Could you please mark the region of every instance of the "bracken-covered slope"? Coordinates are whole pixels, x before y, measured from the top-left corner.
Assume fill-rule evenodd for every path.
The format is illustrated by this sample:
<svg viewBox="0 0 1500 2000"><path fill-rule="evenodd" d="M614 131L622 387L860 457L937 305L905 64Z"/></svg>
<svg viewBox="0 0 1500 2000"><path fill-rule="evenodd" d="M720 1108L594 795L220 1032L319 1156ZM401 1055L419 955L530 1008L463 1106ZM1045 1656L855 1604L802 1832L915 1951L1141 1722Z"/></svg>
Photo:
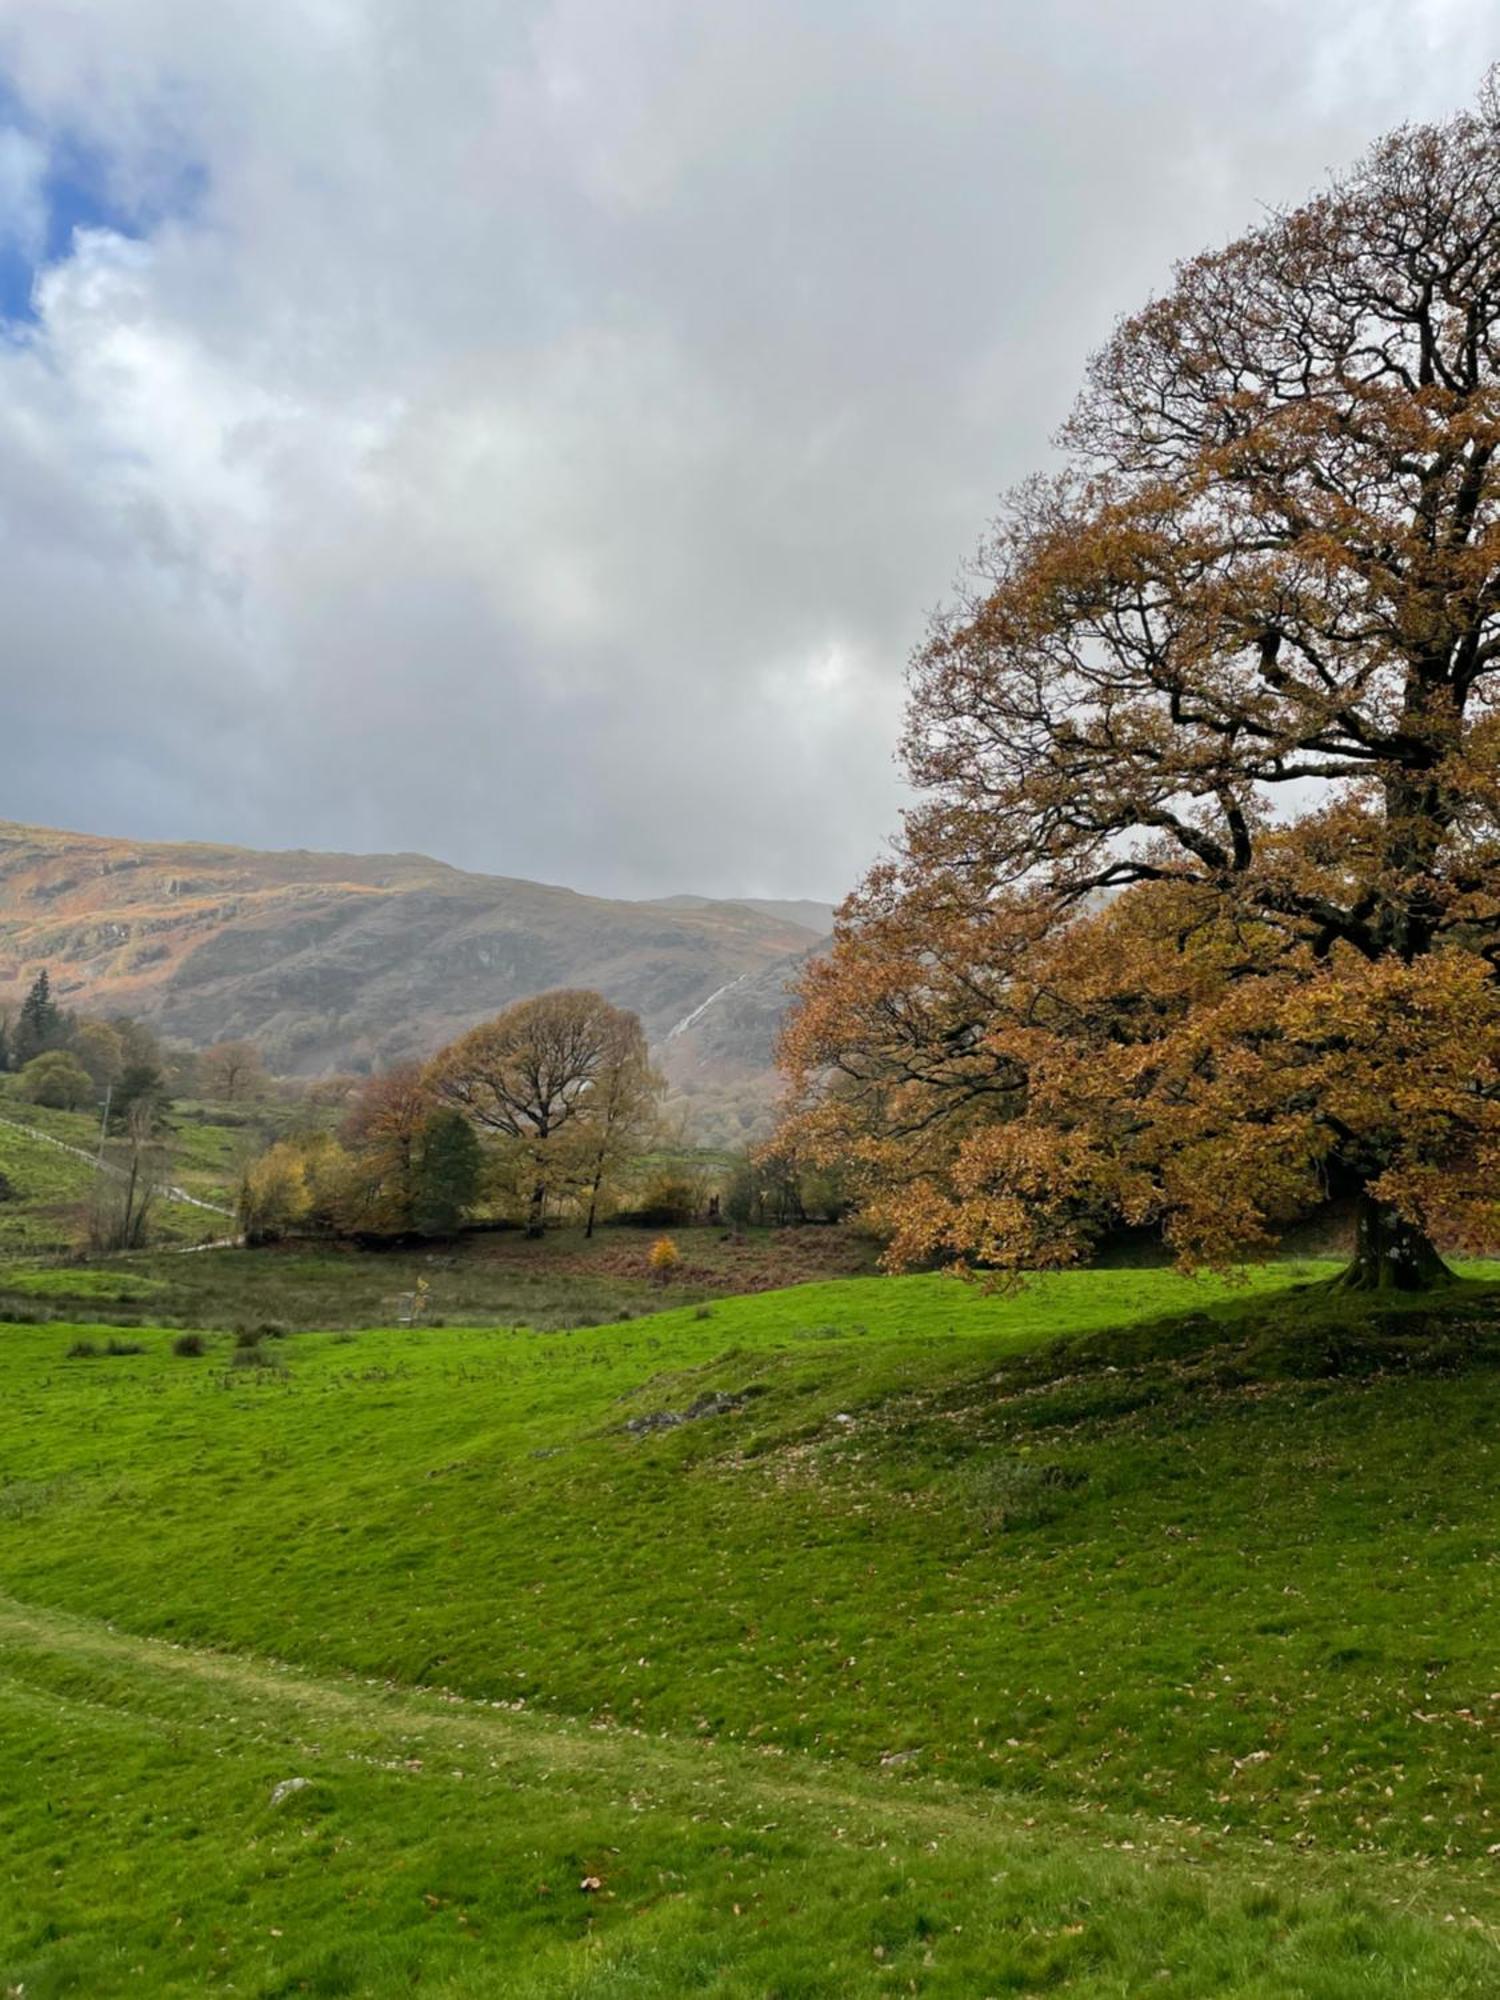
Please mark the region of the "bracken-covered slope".
<svg viewBox="0 0 1500 2000"><path fill-rule="evenodd" d="M0 1006L14 1006L39 967L49 967L57 995L68 1006L135 1013L194 1046L238 1035L256 1039L276 1069L307 1074L419 1055L514 1000L558 986L588 986L638 1013L655 1042L723 987L807 950L815 933L776 914L724 901L679 907L607 900L521 880L473 874L415 854L354 856L146 842L53 831L0 822Z"/></svg>

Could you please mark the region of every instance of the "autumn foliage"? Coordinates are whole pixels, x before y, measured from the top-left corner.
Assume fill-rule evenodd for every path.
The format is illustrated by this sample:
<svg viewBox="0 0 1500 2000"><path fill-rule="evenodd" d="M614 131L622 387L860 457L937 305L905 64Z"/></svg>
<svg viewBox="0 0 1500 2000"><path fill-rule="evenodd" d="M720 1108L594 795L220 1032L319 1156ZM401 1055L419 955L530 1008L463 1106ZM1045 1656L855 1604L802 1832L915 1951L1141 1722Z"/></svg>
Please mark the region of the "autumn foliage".
<svg viewBox="0 0 1500 2000"><path fill-rule="evenodd" d="M653 1242L647 1260L651 1276L656 1283L667 1284L680 1270L684 1262L676 1242L669 1236L663 1235Z"/></svg>
<svg viewBox="0 0 1500 2000"><path fill-rule="evenodd" d="M508 1180L525 1212L528 1235L542 1235L549 1203L566 1194L582 1202L591 1234L602 1192L643 1142L653 1123L662 1081L652 1068L639 1018L586 989L561 989L519 1002L468 1032L438 1054L423 1073L422 1086L436 1100L460 1112L491 1140L499 1173Z"/></svg>
<svg viewBox="0 0 1500 2000"><path fill-rule="evenodd" d="M853 1166L900 1263L936 1254L1002 1268L1075 1260L1116 1222L1162 1227L1184 1262L1222 1261L1259 1246L1331 1190L1359 1197L1358 1283L1420 1284L1440 1269L1427 1239L1476 1244L1500 1238L1500 704L1500 96L1492 79L1472 114L1395 134L1318 198L1180 269L1170 292L1124 324L1097 359L1064 434L1065 469L1019 489L914 664L904 757L919 796L895 853L844 906L832 955L809 972L782 1052L796 1095L795 1142Z"/></svg>

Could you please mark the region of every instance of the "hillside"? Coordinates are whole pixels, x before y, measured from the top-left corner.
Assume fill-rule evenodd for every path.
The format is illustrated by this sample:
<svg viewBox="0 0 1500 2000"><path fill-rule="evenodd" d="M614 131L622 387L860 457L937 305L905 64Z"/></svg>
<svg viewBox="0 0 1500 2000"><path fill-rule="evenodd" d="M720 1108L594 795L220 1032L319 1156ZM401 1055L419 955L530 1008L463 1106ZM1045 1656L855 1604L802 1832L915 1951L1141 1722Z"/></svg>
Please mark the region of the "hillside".
<svg viewBox="0 0 1500 2000"><path fill-rule="evenodd" d="M778 1081L774 1058L776 1038L788 1004L789 988L819 946L815 944L758 970L749 971L730 981L672 1027L656 1047L657 1060L679 1100L687 1106L701 1136L729 1145L768 1129Z"/></svg>
<svg viewBox="0 0 1500 2000"><path fill-rule="evenodd" d="M0 1901L0 1980L27 1993L244 1992L757 1996L1058 1994L1088 2000L1158 1991L1231 2000L1375 2000L1494 1992L1494 1521L1500 1312L1491 1272L1435 1305L1378 1313L1290 1288L1288 1267L1262 1267L1245 1288L1151 1272L1072 1272L1001 1300L949 1279L840 1280L597 1327L298 1333L240 1365L228 1334L189 1358L144 1326L141 1353L67 1360L72 1325L6 1327L7 1393L0 1418L0 1818L10 1893Z"/></svg>
<svg viewBox="0 0 1500 2000"><path fill-rule="evenodd" d="M737 905L763 915L807 929L821 937L832 933L836 905L811 899L775 899L744 897L733 899ZM656 906L671 909L704 909L712 906L714 899L686 894L656 899Z"/></svg>
<svg viewBox="0 0 1500 2000"><path fill-rule="evenodd" d="M99 1129L95 1115L44 1109L7 1096L0 1100L0 1256L67 1253L76 1249L95 1187ZM154 1233L160 1241L182 1245L222 1239L235 1229L232 1187L236 1136L222 1128L189 1125L173 1134L172 1192L187 1199L159 1199L153 1211ZM0 1266L0 1288L8 1279Z"/></svg>
<svg viewBox="0 0 1500 2000"><path fill-rule="evenodd" d="M196 1047L236 1035L256 1039L275 1069L308 1074L419 1055L513 1000L559 985L589 986L638 1013L655 1042L727 984L760 974L809 948L817 933L772 908L686 898L680 906L612 901L539 884L466 872L418 855L331 855L119 840L0 823L0 1004L14 1004L39 966L51 967L55 990L66 1005L134 1013ZM723 1060L740 1081L746 1066L726 1049Z"/></svg>

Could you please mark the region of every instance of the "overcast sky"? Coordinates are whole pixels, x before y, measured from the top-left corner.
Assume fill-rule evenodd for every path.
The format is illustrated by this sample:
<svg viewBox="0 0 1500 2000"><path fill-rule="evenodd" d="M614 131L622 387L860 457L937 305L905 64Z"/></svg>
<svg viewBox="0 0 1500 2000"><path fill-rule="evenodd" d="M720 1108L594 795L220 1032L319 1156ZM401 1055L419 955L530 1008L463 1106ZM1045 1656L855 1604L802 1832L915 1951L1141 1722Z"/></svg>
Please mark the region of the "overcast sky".
<svg viewBox="0 0 1500 2000"><path fill-rule="evenodd" d="M906 658L1007 485L1043 463L1091 348L1186 255L1312 187L1386 127L1463 103L1500 47L1490 0L536 0L0 0L0 815L99 832L357 849L417 848L469 866L611 893L842 894L878 850L901 806L893 756Z"/></svg>

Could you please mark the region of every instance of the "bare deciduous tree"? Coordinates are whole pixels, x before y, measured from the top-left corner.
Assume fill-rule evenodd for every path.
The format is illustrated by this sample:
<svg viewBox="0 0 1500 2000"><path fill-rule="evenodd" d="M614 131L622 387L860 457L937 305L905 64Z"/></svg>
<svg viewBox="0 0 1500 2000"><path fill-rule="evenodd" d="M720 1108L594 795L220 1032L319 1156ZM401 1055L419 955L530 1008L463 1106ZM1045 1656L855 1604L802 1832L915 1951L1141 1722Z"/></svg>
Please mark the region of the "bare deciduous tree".
<svg viewBox="0 0 1500 2000"><path fill-rule="evenodd" d="M198 1083L201 1093L206 1097L227 1102L234 1102L259 1095L265 1084L266 1074L263 1059L254 1044L244 1040L227 1040L214 1045L202 1053L198 1060Z"/></svg>
<svg viewBox="0 0 1500 2000"><path fill-rule="evenodd" d="M97 1170L89 1218L89 1247L99 1253L143 1248L148 1241L152 1210L168 1179L168 1155L158 1135L153 1106L141 1099L129 1106L122 1136L112 1143Z"/></svg>

